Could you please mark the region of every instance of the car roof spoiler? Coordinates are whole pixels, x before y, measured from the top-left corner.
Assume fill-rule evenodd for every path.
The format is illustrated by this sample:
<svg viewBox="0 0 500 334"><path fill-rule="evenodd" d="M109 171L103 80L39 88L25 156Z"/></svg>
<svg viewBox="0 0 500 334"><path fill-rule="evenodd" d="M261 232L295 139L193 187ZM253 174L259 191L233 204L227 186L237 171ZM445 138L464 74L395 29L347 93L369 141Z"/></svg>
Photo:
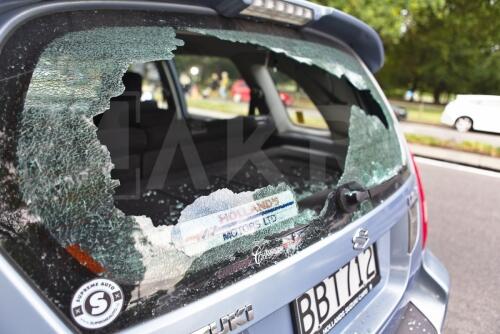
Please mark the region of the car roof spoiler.
<svg viewBox="0 0 500 334"><path fill-rule="evenodd" d="M384 49L382 41L378 33L371 27L362 21L354 17L339 10L333 8L315 4L305 0L211 0L211 5L219 14L230 17L241 16L250 17L244 14L248 8L254 6L258 2L263 3L263 8L258 11L263 14L262 17L280 23L287 23L276 19L279 16L280 12L276 10L270 10L273 15L265 15L265 11L269 9L264 7L266 3L272 3L276 9L277 3L283 3L293 5L311 10L312 14L306 24L296 26L299 29L311 29L332 36L346 44L354 50L372 72L376 72L384 65ZM197 0L198 4L206 4L207 0Z"/></svg>
<svg viewBox="0 0 500 334"><path fill-rule="evenodd" d="M156 0L155 3L175 4L177 3L190 6L210 8L216 11L220 15L228 17L243 17L253 19L266 19L274 22L293 26L299 30L305 29L319 32L330 36L346 44L358 55L372 72L376 72L384 65L384 48L381 38L373 28L356 18L336 9L312 3L305 0ZM71 1L22 0L5 0L0 2L0 14L24 7L32 7L37 4L63 2L68 4L68 11L71 7ZM268 8L266 4L272 4L276 8L287 6L298 8L302 11L307 11L307 19L300 23L286 22L287 16ZM96 0L91 3L107 4L115 6L120 5L125 8L128 3L139 2L127 0L101 1ZM257 4L262 4L256 14L249 11ZM150 4L152 1L144 1ZM267 9L271 11L266 13Z"/></svg>

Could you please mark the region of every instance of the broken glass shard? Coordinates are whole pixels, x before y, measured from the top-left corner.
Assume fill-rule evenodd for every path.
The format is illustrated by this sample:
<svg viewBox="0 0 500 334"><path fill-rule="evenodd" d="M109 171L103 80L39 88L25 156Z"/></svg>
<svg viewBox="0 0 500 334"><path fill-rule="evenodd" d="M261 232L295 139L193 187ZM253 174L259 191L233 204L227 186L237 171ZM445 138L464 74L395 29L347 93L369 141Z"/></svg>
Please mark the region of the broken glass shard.
<svg viewBox="0 0 500 334"><path fill-rule="evenodd" d="M118 182L111 179L110 172L113 167L108 150L98 140L92 118L108 109L110 97L120 95L124 88L120 78L131 63L173 58L172 51L183 42L176 39L174 29L155 27L116 27L69 33L53 41L42 54L32 77L21 118L20 134L17 151L20 188L23 199L29 206L30 214L38 216L41 223L63 247L76 244L90 255L106 269L106 274L119 281L132 282L142 279L145 270L141 255L135 247L132 234L140 228L135 218L127 216L113 206L113 194Z"/></svg>

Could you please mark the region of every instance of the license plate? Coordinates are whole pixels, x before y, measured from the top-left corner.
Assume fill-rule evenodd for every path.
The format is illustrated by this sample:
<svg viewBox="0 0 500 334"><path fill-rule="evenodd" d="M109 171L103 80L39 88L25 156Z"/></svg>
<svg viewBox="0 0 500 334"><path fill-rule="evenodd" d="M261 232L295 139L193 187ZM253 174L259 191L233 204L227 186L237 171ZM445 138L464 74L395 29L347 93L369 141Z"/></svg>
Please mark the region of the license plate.
<svg viewBox="0 0 500 334"><path fill-rule="evenodd" d="M292 307L295 321L296 331L300 334L327 333L345 317L369 292L378 283L380 279L377 260L376 247L372 245L338 270L311 289L306 292L292 302Z"/></svg>

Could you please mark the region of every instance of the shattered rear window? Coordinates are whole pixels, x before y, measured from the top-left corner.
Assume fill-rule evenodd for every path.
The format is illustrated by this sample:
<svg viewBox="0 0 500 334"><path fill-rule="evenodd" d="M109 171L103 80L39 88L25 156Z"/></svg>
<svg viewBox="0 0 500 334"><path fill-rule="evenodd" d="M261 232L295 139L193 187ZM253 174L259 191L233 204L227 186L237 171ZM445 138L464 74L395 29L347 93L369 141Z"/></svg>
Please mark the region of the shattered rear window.
<svg viewBox="0 0 500 334"><path fill-rule="evenodd" d="M1 183L16 181L20 200L14 207L1 213L0 228L7 235L22 234L26 245L40 255L39 261L60 271L48 293L52 301L67 314L72 293L84 282L95 277L109 278L121 286L127 297L123 313L109 328L114 329L168 312L234 283L289 257L343 227L378 204L375 200L363 203L353 212L342 211L335 200L340 185L353 184L355 189L369 189L396 176L403 166L402 153L391 117L377 90L363 68L353 56L329 46L300 40L240 31L163 27L114 27L67 33L51 42L44 50L32 75L19 123L15 165L1 161ZM248 78L252 92L250 106L257 105L258 112L229 119L207 119L188 116L171 103L163 110L150 101L140 101L141 76L132 65L175 60L175 54L217 56L217 50L199 50L196 42L207 37L254 56L252 64L236 62L239 67L258 65L269 71L282 69L303 87L328 125L328 142L323 135L306 132L299 141L288 140L290 134L277 127L273 106L268 105L258 78ZM58 283L67 284L68 293L59 292ZM47 255L46 248L58 250L56 255Z"/></svg>

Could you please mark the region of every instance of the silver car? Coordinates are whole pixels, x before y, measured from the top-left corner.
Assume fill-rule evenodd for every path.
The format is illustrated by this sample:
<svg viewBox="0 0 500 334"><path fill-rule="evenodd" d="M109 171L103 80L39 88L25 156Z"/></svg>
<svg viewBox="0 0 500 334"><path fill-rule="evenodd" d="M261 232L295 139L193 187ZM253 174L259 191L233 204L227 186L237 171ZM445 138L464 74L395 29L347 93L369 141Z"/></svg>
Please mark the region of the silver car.
<svg viewBox="0 0 500 334"><path fill-rule="evenodd" d="M0 291L0 333L243 333L441 333L446 313L450 283L447 271L426 246L427 220L424 193L418 171L389 104L372 74L383 66L384 50L378 34L364 23L340 11L300 0L44 1L4 1L0 6Z"/></svg>

